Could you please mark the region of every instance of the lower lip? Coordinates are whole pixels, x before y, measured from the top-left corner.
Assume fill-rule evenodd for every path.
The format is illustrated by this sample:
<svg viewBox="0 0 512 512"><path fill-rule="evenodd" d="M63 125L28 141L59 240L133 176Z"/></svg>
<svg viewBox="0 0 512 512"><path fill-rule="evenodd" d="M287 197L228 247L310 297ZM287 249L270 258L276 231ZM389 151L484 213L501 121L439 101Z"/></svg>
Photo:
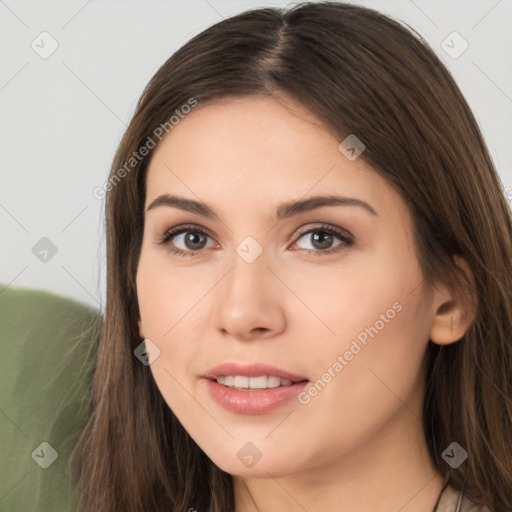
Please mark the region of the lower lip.
<svg viewBox="0 0 512 512"><path fill-rule="evenodd" d="M210 379L205 379L210 394L217 403L228 410L239 414L258 415L269 413L295 397L305 388L309 381L304 381L287 386L281 386L274 388L270 388L259 390L254 390L242 391L230 388Z"/></svg>

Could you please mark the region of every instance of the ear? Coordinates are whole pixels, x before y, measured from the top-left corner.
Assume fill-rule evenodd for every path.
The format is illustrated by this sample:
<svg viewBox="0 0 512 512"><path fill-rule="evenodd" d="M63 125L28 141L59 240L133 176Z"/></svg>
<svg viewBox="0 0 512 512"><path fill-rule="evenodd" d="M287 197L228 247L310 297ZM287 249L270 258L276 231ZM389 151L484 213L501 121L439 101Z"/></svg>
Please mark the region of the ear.
<svg viewBox="0 0 512 512"><path fill-rule="evenodd" d="M462 290L450 290L445 286L436 289L434 294L433 305L435 309L435 317L431 327L430 336L431 341L439 345L445 345L453 343L461 339L464 335L476 316L478 299L475 289L475 282L473 274L469 265L466 260L460 257L454 256L454 260L458 267L462 270L470 283L462 282Z"/></svg>
<svg viewBox="0 0 512 512"><path fill-rule="evenodd" d="M139 334L142 339L145 339L145 337L143 333L141 320L139 319L137 322L138 327L139 331Z"/></svg>

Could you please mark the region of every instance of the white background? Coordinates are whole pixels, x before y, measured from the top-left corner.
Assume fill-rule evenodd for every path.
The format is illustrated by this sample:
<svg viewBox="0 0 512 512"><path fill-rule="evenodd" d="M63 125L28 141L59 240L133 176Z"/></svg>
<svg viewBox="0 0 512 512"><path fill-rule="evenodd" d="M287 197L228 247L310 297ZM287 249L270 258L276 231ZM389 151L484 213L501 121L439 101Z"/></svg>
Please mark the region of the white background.
<svg viewBox="0 0 512 512"><path fill-rule="evenodd" d="M5 286L43 289L74 298L103 310L105 299L104 203L93 196L92 190L106 181L115 151L144 86L162 63L190 38L221 19L248 9L267 6L285 6L290 2L209 0L137 1L88 0L72 1L30 1L0 0L0 44L3 51L0 78L1 127L0 146L0 293ZM377 9L409 24L428 41L451 71L475 114L505 187L512 186L512 30L512 4L511 0L437 1L389 0L353 2ZM458 59L452 59L441 47L441 42L453 31L458 31L470 46ZM44 30L58 42L58 49L47 59L41 58L30 46ZM32 247L43 237L48 237L59 250L44 264L32 253Z"/></svg>

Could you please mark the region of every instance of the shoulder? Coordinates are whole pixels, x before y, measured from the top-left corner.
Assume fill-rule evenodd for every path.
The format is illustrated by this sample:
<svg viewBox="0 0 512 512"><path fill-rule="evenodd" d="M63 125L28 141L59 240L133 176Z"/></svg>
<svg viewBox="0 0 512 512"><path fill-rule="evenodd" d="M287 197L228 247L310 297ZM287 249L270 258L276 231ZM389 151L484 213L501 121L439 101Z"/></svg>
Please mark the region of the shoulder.
<svg viewBox="0 0 512 512"><path fill-rule="evenodd" d="M484 505L479 505L462 495L462 493L450 486L448 486L442 496L437 511L440 512L493 512L490 508Z"/></svg>

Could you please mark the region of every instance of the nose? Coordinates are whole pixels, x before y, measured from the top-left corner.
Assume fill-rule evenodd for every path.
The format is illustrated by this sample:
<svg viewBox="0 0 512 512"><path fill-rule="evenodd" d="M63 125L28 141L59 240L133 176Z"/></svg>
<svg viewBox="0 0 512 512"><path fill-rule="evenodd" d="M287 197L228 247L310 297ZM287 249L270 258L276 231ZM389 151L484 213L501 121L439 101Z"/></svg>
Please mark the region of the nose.
<svg viewBox="0 0 512 512"><path fill-rule="evenodd" d="M270 268L268 259L263 251L251 264L234 252L231 268L216 288L215 307L213 318L214 326L226 337L230 336L236 339L245 341L270 338L275 336L282 332L286 325L285 313L282 301L284 294L283 285Z"/></svg>

